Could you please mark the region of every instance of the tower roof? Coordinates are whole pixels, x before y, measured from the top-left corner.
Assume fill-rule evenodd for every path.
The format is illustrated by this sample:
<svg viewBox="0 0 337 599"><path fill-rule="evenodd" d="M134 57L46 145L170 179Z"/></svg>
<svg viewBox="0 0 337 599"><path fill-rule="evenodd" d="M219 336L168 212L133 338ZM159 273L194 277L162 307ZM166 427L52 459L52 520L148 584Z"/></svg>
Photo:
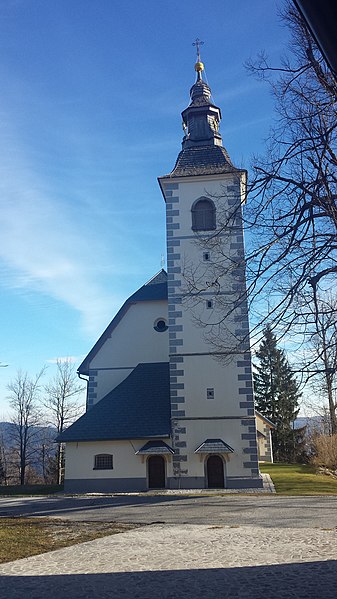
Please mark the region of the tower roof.
<svg viewBox="0 0 337 599"><path fill-rule="evenodd" d="M229 172L241 172L232 163L227 151L222 144L222 138L219 131L219 127L221 119L221 110L212 102L210 86L202 77L204 66L200 59L200 43L198 39L197 52L198 59L195 67L197 78L190 90L190 105L182 112L183 126L185 134L182 143L182 150L179 154L173 170L167 177L169 178L210 174L219 174Z"/></svg>
<svg viewBox="0 0 337 599"><path fill-rule="evenodd" d="M197 146L184 149L179 153L175 166L171 173L167 177L171 178L188 176L218 174L239 171L239 169L235 168L231 162L227 150L222 146Z"/></svg>

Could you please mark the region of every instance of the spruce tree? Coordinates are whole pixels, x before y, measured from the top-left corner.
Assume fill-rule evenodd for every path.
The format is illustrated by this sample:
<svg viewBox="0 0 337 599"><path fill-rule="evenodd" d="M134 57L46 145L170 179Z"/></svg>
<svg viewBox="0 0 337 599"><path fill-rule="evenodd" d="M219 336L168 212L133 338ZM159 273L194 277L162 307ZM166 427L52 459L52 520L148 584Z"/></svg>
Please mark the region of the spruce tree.
<svg viewBox="0 0 337 599"><path fill-rule="evenodd" d="M299 412L299 400L301 396L298 384L287 360L285 352L277 347L277 338L268 324L263 331L263 338L256 355L259 363L255 364L254 383L255 401L256 409L263 415L272 421L275 426L272 432L273 448L274 456L276 461L294 461L302 449L304 430L294 430L293 424Z"/></svg>

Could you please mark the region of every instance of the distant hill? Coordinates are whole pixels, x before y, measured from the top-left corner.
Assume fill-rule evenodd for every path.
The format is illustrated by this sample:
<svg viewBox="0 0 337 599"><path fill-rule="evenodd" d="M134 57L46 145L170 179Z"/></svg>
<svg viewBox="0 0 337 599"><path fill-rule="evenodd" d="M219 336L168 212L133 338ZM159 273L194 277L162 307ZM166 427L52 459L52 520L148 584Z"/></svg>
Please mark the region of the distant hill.
<svg viewBox="0 0 337 599"><path fill-rule="evenodd" d="M54 458L57 446L55 440L57 433L56 429L50 426L32 427L33 433L29 451L29 455L28 464L34 469L36 474L42 476L44 467L50 458ZM8 422L0 422L0 446L3 446L6 455L12 456L11 448L15 446L15 424ZM13 473L13 468L6 473ZM14 473L18 473L16 469Z"/></svg>
<svg viewBox="0 0 337 599"><path fill-rule="evenodd" d="M294 424L296 429L306 426L308 431L320 430L322 426L323 422L321 417L319 416L313 416L309 417L298 417L295 422Z"/></svg>
<svg viewBox="0 0 337 599"><path fill-rule="evenodd" d="M43 444L52 444L56 438L57 432L55 428L50 426L43 426L39 427L33 427L34 445L39 446ZM0 444L2 444L6 447L10 447L13 442L13 438L15 435L15 429L16 425L12 423L8 422L0 422Z"/></svg>

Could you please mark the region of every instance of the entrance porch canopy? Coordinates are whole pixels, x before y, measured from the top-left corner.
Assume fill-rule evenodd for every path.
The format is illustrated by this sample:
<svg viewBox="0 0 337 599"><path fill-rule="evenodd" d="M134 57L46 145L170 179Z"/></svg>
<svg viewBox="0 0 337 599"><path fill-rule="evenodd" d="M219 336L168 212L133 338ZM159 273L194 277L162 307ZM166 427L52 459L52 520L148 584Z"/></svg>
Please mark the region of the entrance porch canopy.
<svg viewBox="0 0 337 599"><path fill-rule="evenodd" d="M203 454L201 453L210 454L233 453L234 449L231 447L221 439L206 439L200 446L199 445L195 451L195 453Z"/></svg>
<svg viewBox="0 0 337 599"><path fill-rule="evenodd" d="M137 455L150 455L157 454L155 455L161 454L159 455L166 454L173 454L174 450L170 447L163 441L159 440L149 441L137 451L134 453Z"/></svg>

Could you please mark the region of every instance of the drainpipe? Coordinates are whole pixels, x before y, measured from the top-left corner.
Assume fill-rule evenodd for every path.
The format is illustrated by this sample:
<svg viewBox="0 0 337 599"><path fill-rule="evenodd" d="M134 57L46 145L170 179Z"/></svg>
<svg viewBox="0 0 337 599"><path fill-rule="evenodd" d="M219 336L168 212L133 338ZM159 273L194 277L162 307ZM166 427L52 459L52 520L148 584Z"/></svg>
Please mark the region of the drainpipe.
<svg viewBox="0 0 337 599"><path fill-rule="evenodd" d="M87 389L86 392L86 411L88 411L88 388L89 378L90 377L86 378L83 376L80 375L82 374L78 371L77 370L77 374L80 379L86 382Z"/></svg>

